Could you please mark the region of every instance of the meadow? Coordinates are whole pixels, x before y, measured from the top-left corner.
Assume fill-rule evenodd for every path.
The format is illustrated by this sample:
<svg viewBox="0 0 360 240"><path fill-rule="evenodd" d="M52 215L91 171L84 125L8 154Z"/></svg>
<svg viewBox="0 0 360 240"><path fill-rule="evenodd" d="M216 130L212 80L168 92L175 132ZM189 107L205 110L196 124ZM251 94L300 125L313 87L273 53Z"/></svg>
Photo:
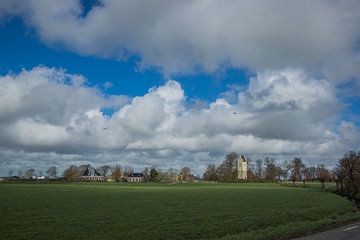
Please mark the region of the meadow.
<svg viewBox="0 0 360 240"><path fill-rule="evenodd" d="M7 184L3 183L0 187L0 210L1 214L0 229L0 239L9 239L144 239L287 239L311 231L315 231L331 224L336 224L358 218L360 215L352 203L341 197L331 193L309 188L302 188L284 187L274 184L223 184L219 183L175 184L104 184L70 183L56 184L36 183L32 184L26 183Z"/></svg>

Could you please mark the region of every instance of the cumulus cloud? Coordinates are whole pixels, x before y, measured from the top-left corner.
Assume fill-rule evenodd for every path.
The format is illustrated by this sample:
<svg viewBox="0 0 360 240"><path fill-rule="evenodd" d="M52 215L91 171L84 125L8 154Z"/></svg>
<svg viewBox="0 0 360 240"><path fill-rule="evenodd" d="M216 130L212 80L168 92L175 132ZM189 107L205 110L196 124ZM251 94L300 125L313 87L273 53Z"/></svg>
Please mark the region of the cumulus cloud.
<svg viewBox="0 0 360 240"><path fill-rule="evenodd" d="M141 1L124 1L102 0L85 15L79 0L65 1L29 1L1 1L0 6L0 18L5 19L9 16L17 15L23 17L27 24L34 29L45 43L51 46L62 46L81 54L113 58L121 60L133 56L140 56L140 67L158 67L165 73L191 73L198 70L213 72L224 66L247 68L258 71L288 67L300 67L336 80L358 78L360 73L358 66L360 62L359 49L360 31L358 27L360 23L360 2L355 0L334 1L314 0L284 2L275 0L258 2L252 1L218 1L214 0L184 1L153 1L145 3Z"/></svg>
<svg viewBox="0 0 360 240"><path fill-rule="evenodd" d="M47 165L56 162L62 166L77 163L89 162L98 164L119 162L124 165L132 165L140 168L144 166L172 167L186 165L203 170L206 164L221 161L225 153L231 151L241 152L251 157L271 155L282 159L297 156L303 157L307 161L323 161L332 164L350 146L356 146L360 138L359 129L351 122L339 121L338 117L343 107L336 96L336 89L326 79L314 79L302 70L289 68L278 71L264 71L251 78L247 88L237 90L237 101L229 101L225 94L207 105L197 106L188 105L186 95L178 81L170 80L163 85L151 88L145 95L129 99L124 96L105 97L98 89L86 86L86 80L83 76L68 74L65 70L43 67L38 67L31 70L24 70L20 73L0 77L0 152L1 164L9 165L9 160L25 162L29 160ZM100 109L109 106L116 106L112 116L104 115Z"/></svg>

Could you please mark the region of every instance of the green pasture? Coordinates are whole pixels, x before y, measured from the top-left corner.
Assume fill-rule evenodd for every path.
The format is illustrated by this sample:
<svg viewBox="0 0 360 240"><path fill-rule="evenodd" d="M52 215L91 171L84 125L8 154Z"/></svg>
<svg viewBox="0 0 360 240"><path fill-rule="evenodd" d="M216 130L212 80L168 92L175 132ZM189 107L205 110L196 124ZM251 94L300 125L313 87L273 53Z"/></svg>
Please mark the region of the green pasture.
<svg viewBox="0 0 360 240"><path fill-rule="evenodd" d="M341 197L331 193L311 188L301 188L285 187L274 184L222 184L218 183L186 184L88 184L81 183L73 184L53 184L39 183L35 184L16 183L12 184L0 184L0 239L34 239L38 240L59 239L217 239L286 239L292 236L297 236L309 231L315 231L326 226L339 223L360 217L354 205Z"/></svg>

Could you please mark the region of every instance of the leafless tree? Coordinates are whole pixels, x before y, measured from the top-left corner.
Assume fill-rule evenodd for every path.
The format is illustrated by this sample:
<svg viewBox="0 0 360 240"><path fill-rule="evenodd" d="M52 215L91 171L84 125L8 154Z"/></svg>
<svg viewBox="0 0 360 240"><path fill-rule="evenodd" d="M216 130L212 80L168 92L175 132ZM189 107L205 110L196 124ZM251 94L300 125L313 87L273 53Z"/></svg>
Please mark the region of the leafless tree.
<svg viewBox="0 0 360 240"><path fill-rule="evenodd" d="M263 166L262 168L263 163L262 159L257 159L256 162L256 170L255 174L258 179L261 179L262 178Z"/></svg>
<svg viewBox="0 0 360 240"><path fill-rule="evenodd" d="M111 171L111 166L107 165L102 165L104 166L100 166L97 170L101 173L100 174L105 177L108 176L108 175Z"/></svg>
<svg viewBox="0 0 360 240"><path fill-rule="evenodd" d="M26 178L32 178L35 174L35 169L31 168L31 169L26 170L25 174Z"/></svg>
<svg viewBox="0 0 360 240"><path fill-rule="evenodd" d="M302 170L305 166L301 159L299 158L294 158L294 160L292 161L291 178L292 182L293 180L293 184L295 187L295 182L301 180L302 175L301 174Z"/></svg>
<svg viewBox="0 0 360 240"><path fill-rule="evenodd" d="M215 164L209 164L206 170L203 175L203 179L205 180L212 181L216 181L217 179L217 173Z"/></svg>
<svg viewBox="0 0 360 240"><path fill-rule="evenodd" d="M306 182L312 179L312 174L310 168L308 168L304 167L302 170L302 176L303 186L306 187Z"/></svg>
<svg viewBox="0 0 360 240"><path fill-rule="evenodd" d="M145 167L142 173L143 173L144 178L144 182L146 182L150 181L150 175L148 167Z"/></svg>
<svg viewBox="0 0 360 240"><path fill-rule="evenodd" d="M47 170L46 172L50 178L56 178L57 174L57 167L55 166L50 166Z"/></svg>
<svg viewBox="0 0 360 240"><path fill-rule="evenodd" d="M345 153L344 157L340 160L336 170L341 186L341 191L346 194L352 197L355 197L360 191L360 152L351 151L346 153Z"/></svg>
<svg viewBox="0 0 360 240"><path fill-rule="evenodd" d="M219 180L224 181L235 181L237 178L237 160L239 157L240 156L236 153L232 152L228 154L227 155L225 160L217 169L217 175Z"/></svg>
<svg viewBox="0 0 360 240"><path fill-rule="evenodd" d="M126 177L130 175L130 174L134 172L133 168L130 166L125 166L123 171L123 175Z"/></svg>
<svg viewBox="0 0 360 240"><path fill-rule="evenodd" d="M17 174L19 177L23 177L24 174L22 170L18 170Z"/></svg>
<svg viewBox="0 0 360 240"><path fill-rule="evenodd" d="M325 180L326 182L329 178L329 170L324 166L326 165L320 164L322 165L318 165L316 169L316 173L317 179L321 182L322 188L320 189L325 189L325 184L324 186Z"/></svg>
<svg viewBox="0 0 360 240"><path fill-rule="evenodd" d="M281 173L282 177L284 181L287 181L288 179L289 173L292 167L291 163L287 160L285 160L282 162Z"/></svg>
<svg viewBox="0 0 360 240"><path fill-rule="evenodd" d="M270 158L266 157L264 160L265 170L265 179L267 180L274 181L276 178L276 172L275 160L274 158Z"/></svg>
<svg viewBox="0 0 360 240"><path fill-rule="evenodd" d="M312 166L310 167L309 168L309 172L311 177L311 181L314 181L316 177L316 167Z"/></svg>
<svg viewBox="0 0 360 240"><path fill-rule="evenodd" d="M178 171L177 169L173 168L169 168L167 172L169 177L170 181L175 181L177 179Z"/></svg>
<svg viewBox="0 0 360 240"><path fill-rule="evenodd" d="M183 167L180 171L180 175L182 180L187 181L191 180L190 177L191 169L188 167Z"/></svg>

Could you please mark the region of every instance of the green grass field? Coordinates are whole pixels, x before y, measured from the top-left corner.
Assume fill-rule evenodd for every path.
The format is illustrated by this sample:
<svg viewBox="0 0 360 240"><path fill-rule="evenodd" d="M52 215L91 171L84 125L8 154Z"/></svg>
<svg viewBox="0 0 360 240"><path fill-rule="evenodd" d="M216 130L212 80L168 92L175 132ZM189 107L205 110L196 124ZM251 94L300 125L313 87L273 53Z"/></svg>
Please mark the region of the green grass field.
<svg viewBox="0 0 360 240"><path fill-rule="evenodd" d="M0 239L147 239L284 239L321 228L326 225L351 220L360 216L355 207L348 201L334 194L313 189L284 187L273 184L179 184L172 185L156 184L48 184L0 184L0 210L1 214L0 229Z"/></svg>

